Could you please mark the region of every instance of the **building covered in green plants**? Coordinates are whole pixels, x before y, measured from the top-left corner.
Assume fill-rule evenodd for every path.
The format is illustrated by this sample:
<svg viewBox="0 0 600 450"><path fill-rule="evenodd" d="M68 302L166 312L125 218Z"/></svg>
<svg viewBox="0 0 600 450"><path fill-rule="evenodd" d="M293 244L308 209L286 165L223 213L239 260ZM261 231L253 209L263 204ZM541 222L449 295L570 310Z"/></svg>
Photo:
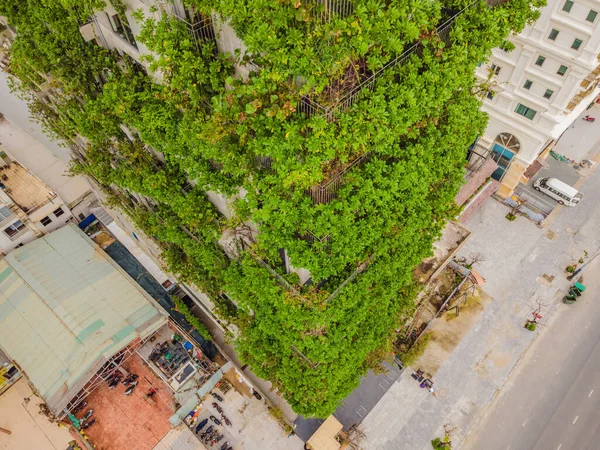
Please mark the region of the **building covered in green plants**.
<svg viewBox="0 0 600 450"><path fill-rule="evenodd" d="M396 328L413 313L417 286L412 269L427 255L447 220L459 212L453 200L463 180L468 147L485 127L486 118L478 109L486 86L477 85L473 71L505 37L536 17L535 3L527 0L430 0L188 0L184 3L161 0L3 0L0 13L18 33L10 50L9 70L21 90L34 90L30 107L49 132L69 142L75 155L74 172L86 174L109 194L112 202L127 211L140 229L160 243L168 269L200 288L217 306L218 315L239 327L236 345L240 357L259 375L271 381L299 414L326 417L357 386L361 375L391 353Z"/></svg>

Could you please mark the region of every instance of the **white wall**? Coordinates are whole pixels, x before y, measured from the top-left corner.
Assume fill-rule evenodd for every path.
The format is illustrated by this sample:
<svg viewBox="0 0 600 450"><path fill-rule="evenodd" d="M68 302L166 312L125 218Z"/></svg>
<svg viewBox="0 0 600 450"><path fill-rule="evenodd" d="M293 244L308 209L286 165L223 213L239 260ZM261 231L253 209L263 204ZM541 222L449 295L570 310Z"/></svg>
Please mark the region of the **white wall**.
<svg viewBox="0 0 600 450"><path fill-rule="evenodd" d="M585 21L590 9L600 12L600 3L593 1L575 1L570 13L562 11L565 0L549 0L538 21L510 40L516 47L510 53L495 48L490 63L477 69L477 76L484 81L487 77L492 63L502 68L496 78L495 95L493 99L486 99L482 108L491 117L481 143L491 144L499 133L508 132L516 136L521 143L521 150L515 157L527 165L534 161L550 139L556 139L595 97L599 90L593 92L570 113L564 110L579 90L581 82L599 64L597 57L600 50L600 13L593 23ZM519 103L536 111L534 119L530 120L514 112ZM548 38L552 28L560 31L554 42ZM576 37L583 42L578 50L570 48ZM561 65L568 67L566 73L561 76L557 72ZM543 98L547 88L553 91L550 99ZM541 66L535 64L541 54L545 59ZM523 88L527 79L533 83L529 89Z"/></svg>

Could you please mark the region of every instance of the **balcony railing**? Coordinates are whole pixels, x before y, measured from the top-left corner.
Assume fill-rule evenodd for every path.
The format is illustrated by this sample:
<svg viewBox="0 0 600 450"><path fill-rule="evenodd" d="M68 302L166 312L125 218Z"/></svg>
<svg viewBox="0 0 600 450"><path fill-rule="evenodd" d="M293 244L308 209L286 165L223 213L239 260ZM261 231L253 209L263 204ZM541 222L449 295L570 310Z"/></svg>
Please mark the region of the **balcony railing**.
<svg viewBox="0 0 600 450"><path fill-rule="evenodd" d="M410 56L422 50L423 44L419 40L406 49L402 54L387 63L381 68L349 91L331 106L323 106L309 96L303 96L297 107L297 111L308 117L316 116L325 118L329 121L334 120L337 115L346 111L352 107L359 99L361 94L365 90L374 91L376 80L389 69L405 64L408 60ZM447 47L451 45L450 32L453 25L457 18L472 7L478 4L477 0L453 15L436 28L436 32L440 39L445 42ZM492 7L506 3L508 0L487 0L487 4Z"/></svg>
<svg viewBox="0 0 600 450"><path fill-rule="evenodd" d="M330 23L333 17L336 16L343 19L351 15L353 11L353 4L347 0L309 0L314 6L316 12L315 16L319 19L321 23Z"/></svg>
<svg viewBox="0 0 600 450"><path fill-rule="evenodd" d="M197 11L190 7L187 7L176 0L172 5L172 13L178 20L186 25L191 36L198 51L200 51L203 45L208 42L212 42L216 44L216 36L210 16L207 16Z"/></svg>
<svg viewBox="0 0 600 450"><path fill-rule="evenodd" d="M468 160L468 164L466 167L466 172L464 178L466 180L470 179L473 174L476 173L491 156L491 150L478 143L474 143L469 150L467 158Z"/></svg>
<svg viewBox="0 0 600 450"><path fill-rule="evenodd" d="M347 173L353 168L364 164L371 158L371 152L369 152L357 158L349 164L323 184L309 188L305 191L305 195L311 196L314 204L325 204L330 202L337 197L337 193L342 184Z"/></svg>

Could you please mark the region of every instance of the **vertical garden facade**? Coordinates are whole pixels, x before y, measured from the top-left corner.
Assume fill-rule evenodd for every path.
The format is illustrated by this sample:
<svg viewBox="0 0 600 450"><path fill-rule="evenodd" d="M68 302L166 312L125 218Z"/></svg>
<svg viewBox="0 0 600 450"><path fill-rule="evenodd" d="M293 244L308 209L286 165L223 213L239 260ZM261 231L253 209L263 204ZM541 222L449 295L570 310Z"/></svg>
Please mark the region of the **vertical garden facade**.
<svg viewBox="0 0 600 450"><path fill-rule="evenodd" d="M75 152L73 171L91 176L146 234L160 243L167 268L211 296L221 317L236 324L240 331L235 344L240 356L257 374L271 381L300 415L326 417L358 384L360 376L391 353L396 328L412 314L418 286L413 277L414 266L431 254L432 245L449 219L459 213L453 200L463 180L467 149L486 125L486 117L479 111L481 86L476 85L474 70L511 31L518 31L536 16L536 4L525 0L494 1L256 0L188 0L185 22L175 12L175 6L163 1L143 11L134 11L129 3L113 0L110 5L121 16L142 26L135 40L149 50L138 62L103 47L100 38L86 43L79 29L107 7L103 0L2 0L0 12L18 32L10 51L10 72L15 76L17 89L37 93L29 97L32 111L52 134L67 140ZM220 52L218 22L243 41L243 48ZM213 205L214 192L229 198L230 210L226 215ZM216 34L198 32L200 26L212 26Z"/></svg>

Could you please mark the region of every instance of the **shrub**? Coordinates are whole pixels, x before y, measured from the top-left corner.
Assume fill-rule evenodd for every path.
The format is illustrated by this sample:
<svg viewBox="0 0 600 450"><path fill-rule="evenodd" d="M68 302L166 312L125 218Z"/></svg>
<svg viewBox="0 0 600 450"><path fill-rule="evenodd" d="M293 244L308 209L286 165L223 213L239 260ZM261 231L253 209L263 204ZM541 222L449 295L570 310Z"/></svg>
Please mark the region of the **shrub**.
<svg viewBox="0 0 600 450"><path fill-rule="evenodd" d="M528 322L527 324L526 322L525 328L530 331L535 331L537 327L537 324L533 322Z"/></svg>
<svg viewBox="0 0 600 450"><path fill-rule="evenodd" d="M431 338L431 334L426 333L406 352L401 353L401 359L405 366L411 366L424 352Z"/></svg>

